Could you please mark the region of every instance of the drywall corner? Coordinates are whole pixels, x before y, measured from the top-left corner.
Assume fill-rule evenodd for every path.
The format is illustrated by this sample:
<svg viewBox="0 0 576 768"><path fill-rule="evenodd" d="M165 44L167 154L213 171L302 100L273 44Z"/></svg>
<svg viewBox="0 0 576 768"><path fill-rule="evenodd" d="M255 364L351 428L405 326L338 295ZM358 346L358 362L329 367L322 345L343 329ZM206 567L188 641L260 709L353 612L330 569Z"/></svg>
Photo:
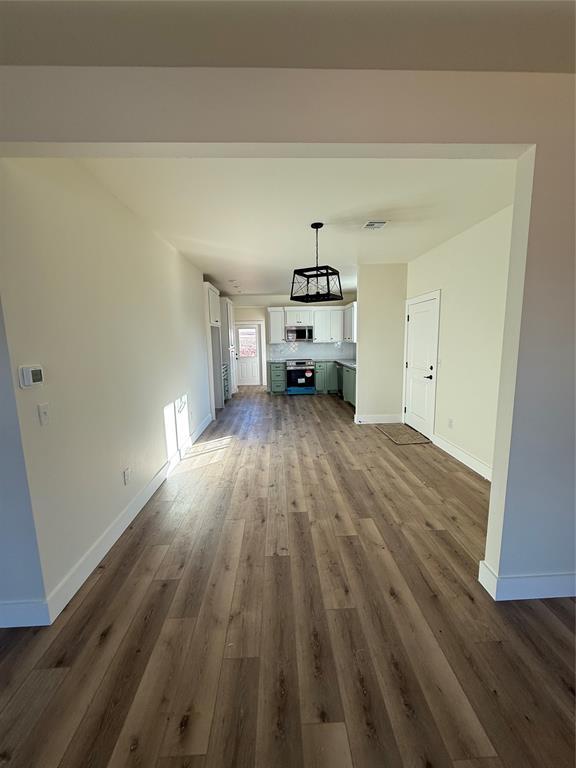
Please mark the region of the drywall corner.
<svg viewBox="0 0 576 768"><path fill-rule="evenodd" d="M42 571L17 413L11 362L9 356L2 309L0 303L0 531L0 627L43 625L49 622Z"/></svg>
<svg viewBox="0 0 576 768"><path fill-rule="evenodd" d="M361 414L401 414L402 400L404 329L404 319L407 282L407 264L360 264L358 270L357 362L356 413Z"/></svg>

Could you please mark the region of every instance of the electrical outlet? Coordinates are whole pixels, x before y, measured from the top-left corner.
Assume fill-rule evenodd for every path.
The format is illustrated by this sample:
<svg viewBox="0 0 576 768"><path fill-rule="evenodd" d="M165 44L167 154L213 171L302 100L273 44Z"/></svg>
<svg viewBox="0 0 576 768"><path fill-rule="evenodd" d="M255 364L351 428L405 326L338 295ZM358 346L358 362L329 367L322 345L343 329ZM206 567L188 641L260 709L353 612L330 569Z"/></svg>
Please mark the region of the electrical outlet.
<svg viewBox="0 0 576 768"><path fill-rule="evenodd" d="M130 467L128 467L123 470L123 481L125 486L126 486L130 483L131 479L131 475L132 471Z"/></svg>
<svg viewBox="0 0 576 768"><path fill-rule="evenodd" d="M452 417L448 418L448 428L452 429L454 425L454 421Z"/></svg>

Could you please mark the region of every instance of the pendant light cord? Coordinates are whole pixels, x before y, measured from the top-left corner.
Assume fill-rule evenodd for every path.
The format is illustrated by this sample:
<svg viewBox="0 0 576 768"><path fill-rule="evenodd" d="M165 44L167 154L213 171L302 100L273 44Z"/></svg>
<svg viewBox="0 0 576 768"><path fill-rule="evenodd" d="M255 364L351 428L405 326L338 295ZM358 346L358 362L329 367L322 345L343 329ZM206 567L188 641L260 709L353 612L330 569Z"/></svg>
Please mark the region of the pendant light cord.
<svg viewBox="0 0 576 768"><path fill-rule="evenodd" d="M318 241L319 229L317 229L315 230L316 236L316 269L318 269Z"/></svg>

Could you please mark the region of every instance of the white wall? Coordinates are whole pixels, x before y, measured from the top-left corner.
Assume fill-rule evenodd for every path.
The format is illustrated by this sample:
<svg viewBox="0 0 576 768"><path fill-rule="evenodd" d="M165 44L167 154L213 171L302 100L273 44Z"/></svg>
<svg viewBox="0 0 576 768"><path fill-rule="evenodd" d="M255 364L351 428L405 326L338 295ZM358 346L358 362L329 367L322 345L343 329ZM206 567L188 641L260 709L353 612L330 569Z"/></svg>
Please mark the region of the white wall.
<svg viewBox="0 0 576 768"><path fill-rule="evenodd" d="M163 408L185 393L188 397L191 432L207 421L209 411L202 275L189 261L151 233L74 160L9 160L0 162L4 185L0 280L12 369L25 362L45 365L46 384L41 388L15 392L46 593L65 593L67 580L78 580L71 572L167 462ZM38 402L49 402L50 423L41 428L36 409ZM132 480L125 488L121 470L131 467Z"/></svg>
<svg viewBox="0 0 576 768"><path fill-rule="evenodd" d="M266 323L267 319L267 311L265 307L261 306L247 307L238 306L234 305L234 318L236 323L248 323L252 322L263 321Z"/></svg>
<svg viewBox="0 0 576 768"><path fill-rule="evenodd" d="M358 273L357 362L356 421L380 423L400 421L402 398L404 317L406 293L407 264L359 264Z"/></svg>
<svg viewBox="0 0 576 768"><path fill-rule="evenodd" d="M508 270L512 219L512 205L437 247L408 264L407 295L411 298L440 288L441 298L436 403L435 434L491 468L493 457Z"/></svg>

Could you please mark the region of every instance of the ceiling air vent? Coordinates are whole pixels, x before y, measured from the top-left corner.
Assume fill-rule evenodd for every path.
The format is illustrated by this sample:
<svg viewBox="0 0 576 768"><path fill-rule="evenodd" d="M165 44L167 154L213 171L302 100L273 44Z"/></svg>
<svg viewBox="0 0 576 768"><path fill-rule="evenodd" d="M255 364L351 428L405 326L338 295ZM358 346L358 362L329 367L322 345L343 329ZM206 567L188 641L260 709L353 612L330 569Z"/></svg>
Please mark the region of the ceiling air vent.
<svg viewBox="0 0 576 768"><path fill-rule="evenodd" d="M387 223L387 221L381 220L370 220L361 227L366 230L378 230L383 228Z"/></svg>

